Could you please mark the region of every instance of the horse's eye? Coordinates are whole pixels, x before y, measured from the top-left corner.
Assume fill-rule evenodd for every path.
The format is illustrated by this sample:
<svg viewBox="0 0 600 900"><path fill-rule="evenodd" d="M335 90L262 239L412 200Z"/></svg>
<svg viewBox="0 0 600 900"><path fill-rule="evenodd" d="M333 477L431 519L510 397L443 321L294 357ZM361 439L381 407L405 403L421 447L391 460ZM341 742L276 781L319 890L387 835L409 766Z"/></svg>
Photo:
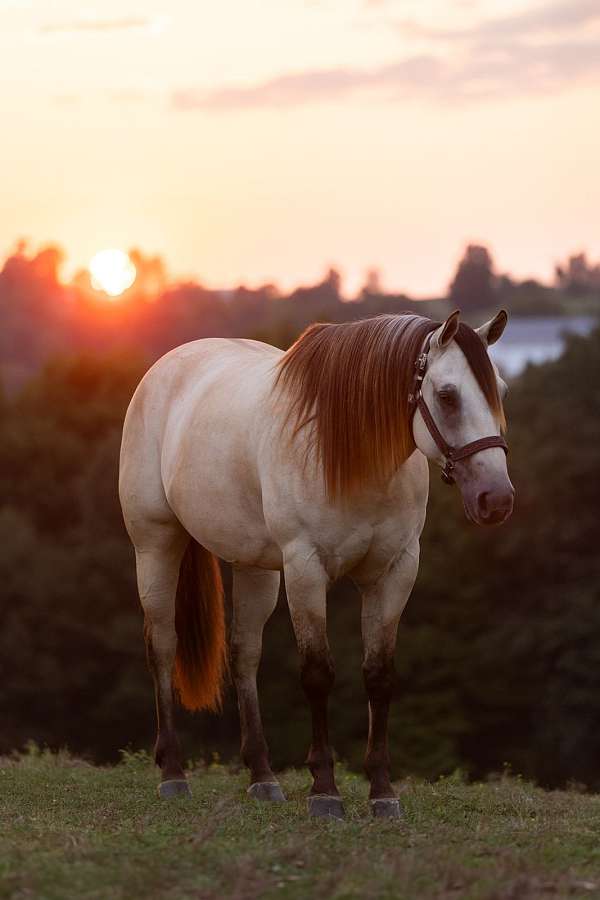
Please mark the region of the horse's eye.
<svg viewBox="0 0 600 900"><path fill-rule="evenodd" d="M443 406L449 409L456 409L458 406L458 394L454 388L445 387L440 389L437 395L439 400Z"/></svg>

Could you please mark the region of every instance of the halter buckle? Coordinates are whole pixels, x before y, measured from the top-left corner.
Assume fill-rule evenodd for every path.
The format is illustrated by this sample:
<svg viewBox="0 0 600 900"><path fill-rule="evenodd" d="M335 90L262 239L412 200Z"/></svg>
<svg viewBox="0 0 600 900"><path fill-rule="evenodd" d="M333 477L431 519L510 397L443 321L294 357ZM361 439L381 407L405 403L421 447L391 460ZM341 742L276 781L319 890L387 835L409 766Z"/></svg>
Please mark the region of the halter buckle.
<svg viewBox="0 0 600 900"><path fill-rule="evenodd" d="M441 473L441 478L444 483L450 485L454 484L455 480L452 474L454 467L454 463L451 458L447 458L444 466Z"/></svg>
<svg viewBox="0 0 600 900"><path fill-rule="evenodd" d="M424 372L427 365L428 358L428 354L426 352L422 352L417 358L415 363L415 367L418 372Z"/></svg>

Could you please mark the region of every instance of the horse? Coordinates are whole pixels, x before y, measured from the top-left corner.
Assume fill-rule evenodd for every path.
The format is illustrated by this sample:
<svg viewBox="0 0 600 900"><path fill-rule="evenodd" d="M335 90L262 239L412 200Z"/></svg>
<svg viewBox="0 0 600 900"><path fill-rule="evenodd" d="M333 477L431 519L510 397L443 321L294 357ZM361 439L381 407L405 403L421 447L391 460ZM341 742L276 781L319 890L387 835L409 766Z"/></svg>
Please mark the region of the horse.
<svg viewBox="0 0 600 900"><path fill-rule="evenodd" d="M286 800L271 766L261 719L256 677L261 656L263 627L275 609L282 573L300 658L301 681L312 715L312 738L307 760L313 782L307 806L310 815L342 818L345 810L336 785L328 728L328 699L335 679L326 626L326 596L331 582L348 574L362 596L363 675L368 699L369 727L365 763L373 815L396 818L402 812L392 786L388 748L388 715L394 684L394 656L398 624L418 573L420 536L425 522L430 460L442 467L445 480L458 485L468 520L485 526L504 522L512 512L514 492L507 470L503 397L507 389L486 349L502 335L508 316L503 310L475 331L455 311L442 324L414 314L386 315L340 324L313 324L286 352L253 340L205 338L175 348L154 364L137 387L126 414L121 447L119 489L124 521L134 547L148 661L155 687L157 718L156 762L162 772L158 792L161 799L190 793L174 723L175 702L189 709L220 709L224 677L229 666L237 692L241 731L241 756L250 773L249 795L261 801ZM233 614L228 655L219 558L233 568Z"/></svg>

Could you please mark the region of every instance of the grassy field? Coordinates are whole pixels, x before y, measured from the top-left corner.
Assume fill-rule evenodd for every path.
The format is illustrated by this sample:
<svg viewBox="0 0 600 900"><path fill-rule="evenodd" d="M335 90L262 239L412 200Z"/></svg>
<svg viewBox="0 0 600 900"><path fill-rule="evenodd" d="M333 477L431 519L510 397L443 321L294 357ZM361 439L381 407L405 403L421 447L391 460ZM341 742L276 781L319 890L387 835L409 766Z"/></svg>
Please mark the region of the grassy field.
<svg viewBox="0 0 600 900"><path fill-rule="evenodd" d="M407 817L399 822L371 821L364 779L341 770L338 782L345 800L348 819L343 822L310 821L306 814L307 773L290 771L281 777L290 802L284 805L263 806L245 796L246 775L217 765L189 770L194 798L159 802L155 793L157 775L147 755L126 755L119 766L103 769L66 756L32 751L22 757L0 760L0 898L79 898L263 898L491 898L600 897L600 797L574 792L546 792L508 776L485 784L464 784L460 778L443 779L433 784L409 781L398 784Z"/></svg>

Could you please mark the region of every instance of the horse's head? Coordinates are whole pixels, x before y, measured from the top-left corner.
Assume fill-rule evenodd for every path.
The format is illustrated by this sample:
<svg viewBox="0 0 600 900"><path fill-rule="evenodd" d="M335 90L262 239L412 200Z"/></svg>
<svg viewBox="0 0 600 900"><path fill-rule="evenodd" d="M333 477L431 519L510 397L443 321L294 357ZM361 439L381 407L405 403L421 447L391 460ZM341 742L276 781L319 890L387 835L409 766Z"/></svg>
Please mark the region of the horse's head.
<svg viewBox="0 0 600 900"><path fill-rule="evenodd" d="M474 331L459 322L459 313L455 312L431 335L421 388L421 399L413 419L413 434L418 448L429 458L445 467L445 473L459 485L467 517L478 524L499 524L510 516L513 506L514 490L508 475L505 449L501 446L500 436L504 423L502 404L507 388L487 352L487 347L499 339L507 323L507 313L501 310L495 317ZM489 442L480 449L472 443L491 438Z"/></svg>

